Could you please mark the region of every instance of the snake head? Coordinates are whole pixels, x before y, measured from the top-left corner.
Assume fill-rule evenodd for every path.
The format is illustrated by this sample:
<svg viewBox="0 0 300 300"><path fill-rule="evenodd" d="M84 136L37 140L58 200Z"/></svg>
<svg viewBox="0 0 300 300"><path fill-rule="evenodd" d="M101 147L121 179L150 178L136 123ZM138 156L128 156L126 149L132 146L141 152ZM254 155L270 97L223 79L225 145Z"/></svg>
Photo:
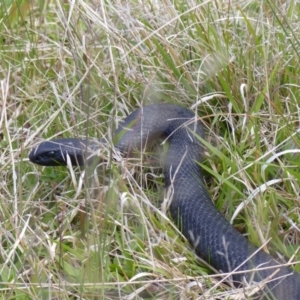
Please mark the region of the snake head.
<svg viewBox="0 0 300 300"><path fill-rule="evenodd" d="M69 156L72 165L79 166L84 165L85 157L87 146L86 140L73 138L67 138L63 139L58 139L50 141L46 141L41 143L37 147L32 150L29 156L30 161L36 164L44 166L52 166L67 165L67 157Z"/></svg>

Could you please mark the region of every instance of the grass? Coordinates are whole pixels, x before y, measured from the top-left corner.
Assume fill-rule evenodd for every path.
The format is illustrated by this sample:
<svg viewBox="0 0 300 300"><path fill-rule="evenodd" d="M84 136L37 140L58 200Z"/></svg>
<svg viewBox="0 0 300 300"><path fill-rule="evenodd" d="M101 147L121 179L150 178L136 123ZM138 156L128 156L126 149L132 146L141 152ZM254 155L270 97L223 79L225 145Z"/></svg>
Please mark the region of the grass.
<svg viewBox="0 0 300 300"><path fill-rule="evenodd" d="M0 299L197 299L204 293L223 299L234 296L237 291L225 285L218 286L218 280L208 267L196 259L172 222L161 208L163 180L160 171L151 165L152 157L132 161L105 161L98 175L91 172L83 179L81 171L61 167L45 168L33 165L27 160L30 149L44 139L76 136L111 137L117 123L137 107L151 103L170 102L193 108L206 125L208 145L203 165L210 194L215 204L229 220L234 216L233 225L246 235L250 241L280 259L288 258L298 261L300 207L299 202L299 24L300 10L298 1L203 1L114 1L21 1L0 0L0 24L2 36L0 40L1 65L0 170L0 218L1 222L0 265ZM300 264L295 264L295 270L300 271Z"/></svg>

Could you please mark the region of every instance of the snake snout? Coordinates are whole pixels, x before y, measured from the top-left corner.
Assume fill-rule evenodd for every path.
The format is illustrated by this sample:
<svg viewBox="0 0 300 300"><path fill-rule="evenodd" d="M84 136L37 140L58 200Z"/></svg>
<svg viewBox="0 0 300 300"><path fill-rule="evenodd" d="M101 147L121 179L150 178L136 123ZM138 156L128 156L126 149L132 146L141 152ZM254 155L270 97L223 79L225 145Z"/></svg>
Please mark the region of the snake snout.
<svg viewBox="0 0 300 300"><path fill-rule="evenodd" d="M33 149L30 154L29 157L30 161L36 164L44 166L56 166L62 164L54 158L58 155L54 152L56 151L49 151L45 153L41 153L39 154L37 153L38 149Z"/></svg>

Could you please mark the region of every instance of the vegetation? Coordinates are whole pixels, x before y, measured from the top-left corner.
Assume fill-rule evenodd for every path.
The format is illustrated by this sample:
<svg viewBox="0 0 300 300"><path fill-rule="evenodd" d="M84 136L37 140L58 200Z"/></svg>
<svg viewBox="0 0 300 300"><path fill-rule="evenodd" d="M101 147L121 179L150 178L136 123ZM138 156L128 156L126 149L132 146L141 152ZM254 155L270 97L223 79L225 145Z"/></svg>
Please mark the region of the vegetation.
<svg viewBox="0 0 300 300"><path fill-rule="evenodd" d="M98 172L60 167L46 168L31 164L28 159L29 150L44 139L77 136L110 137L118 122L137 107L151 103L169 102L193 109L205 124L208 143L203 166L210 195L218 208L254 244L263 248L282 261L298 261L300 207L299 200L299 176L300 54L300 9L298 1L215 1L177 1L82 1L0 0L0 23L1 33L0 46L1 61L0 70L1 97L0 136L0 238L0 299L201 299L238 299L240 291L222 283L212 270L197 259L162 207L163 193L163 179L152 154L135 160L111 159L111 149L103 150L103 164L98 167ZM300 271L300 264L294 264L295 270Z"/></svg>

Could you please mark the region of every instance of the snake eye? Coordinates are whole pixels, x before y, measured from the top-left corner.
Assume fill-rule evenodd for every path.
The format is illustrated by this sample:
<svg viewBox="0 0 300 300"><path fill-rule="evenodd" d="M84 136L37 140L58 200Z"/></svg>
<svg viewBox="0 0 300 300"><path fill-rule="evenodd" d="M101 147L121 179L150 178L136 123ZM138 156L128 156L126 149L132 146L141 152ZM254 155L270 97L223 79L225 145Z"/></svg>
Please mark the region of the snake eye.
<svg viewBox="0 0 300 300"><path fill-rule="evenodd" d="M55 153L54 151L49 151L48 153L47 151L47 156L51 158L52 157L56 154Z"/></svg>

